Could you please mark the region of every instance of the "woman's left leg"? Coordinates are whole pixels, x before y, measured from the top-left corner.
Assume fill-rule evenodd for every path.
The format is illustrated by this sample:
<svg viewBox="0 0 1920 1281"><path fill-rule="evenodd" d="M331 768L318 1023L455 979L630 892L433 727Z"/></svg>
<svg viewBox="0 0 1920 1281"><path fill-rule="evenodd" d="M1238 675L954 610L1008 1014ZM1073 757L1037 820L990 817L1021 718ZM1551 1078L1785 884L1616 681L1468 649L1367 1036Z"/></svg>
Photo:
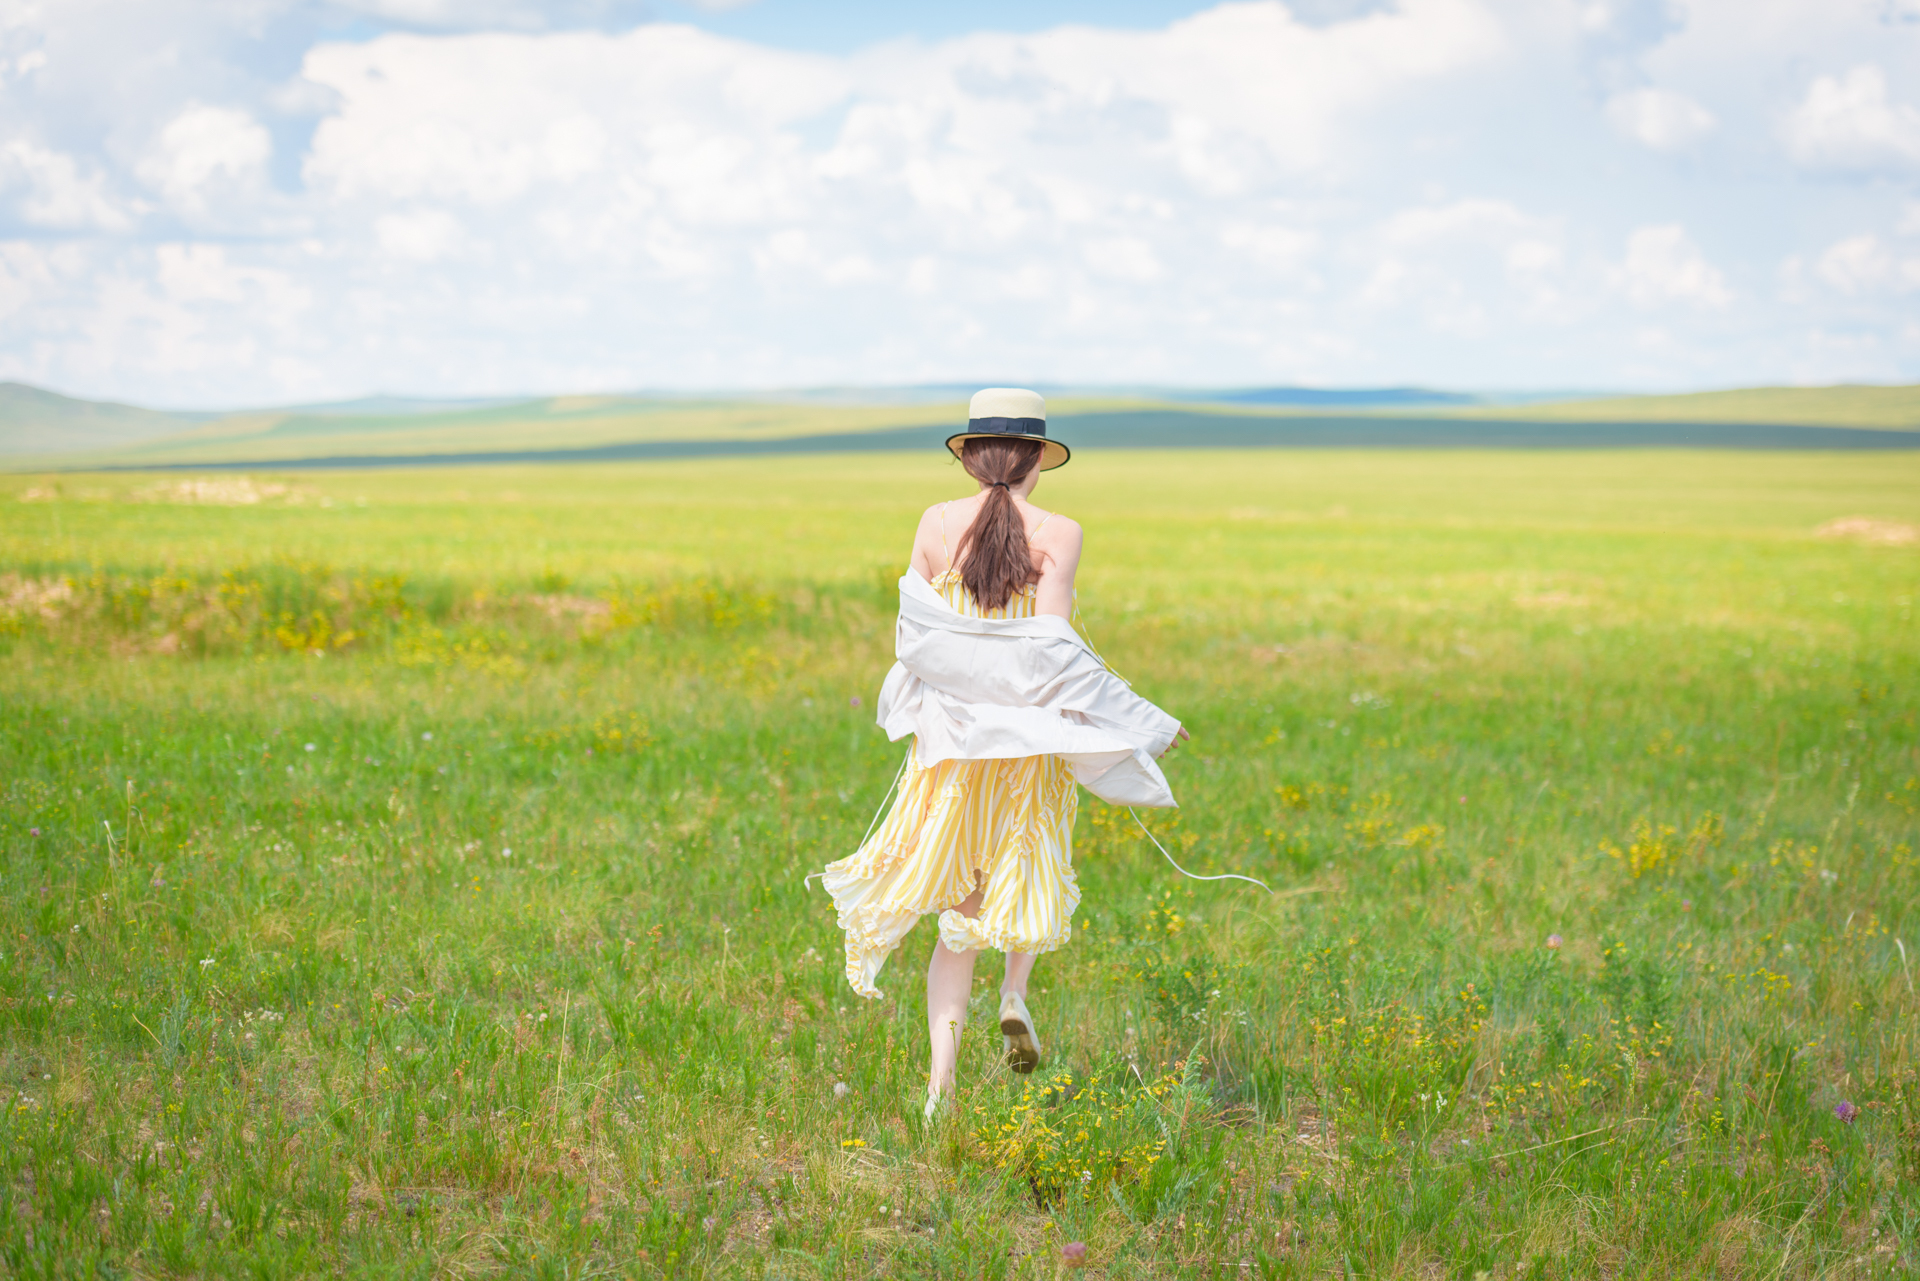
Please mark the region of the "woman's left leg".
<svg viewBox="0 0 1920 1281"><path fill-rule="evenodd" d="M976 952L953 952L942 942L936 941L927 974L927 1014L930 1043L929 1104L953 1087L958 1047L966 1023Z"/></svg>
<svg viewBox="0 0 1920 1281"><path fill-rule="evenodd" d="M953 1088L960 1039L966 1025L977 951L956 952L936 939L927 973L927 1015L930 1045L929 1102ZM1030 1070L1039 1057L1039 1045L1023 1002L1038 955L1027 953L1007 953L1000 993L1001 1023L1016 1070ZM971 919L977 915L984 895L978 890L954 909ZM1009 1015L1009 995L1017 999L1017 1015ZM1025 1027L1013 1030L1009 1021L1015 1018Z"/></svg>
<svg viewBox="0 0 1920 1281"><path fill-rule="evenodd" d="M928 1088L928 1107L930 1115L935 1102L954 1085L958 1046L965 1027L977 951L955 952L942 941L936 940L927 972L927 1014L930 1045L930 1068ZM977 890L953 909L971 918L978 912L983 895Z"/></svg>

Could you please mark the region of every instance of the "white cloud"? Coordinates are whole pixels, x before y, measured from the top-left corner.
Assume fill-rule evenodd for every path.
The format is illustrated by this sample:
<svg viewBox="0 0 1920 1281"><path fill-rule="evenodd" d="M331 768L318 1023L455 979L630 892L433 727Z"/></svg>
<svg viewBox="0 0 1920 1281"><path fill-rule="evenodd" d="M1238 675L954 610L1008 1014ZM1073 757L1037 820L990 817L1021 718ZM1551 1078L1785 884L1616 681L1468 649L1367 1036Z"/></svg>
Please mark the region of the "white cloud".
<svg viewBox="0 0 1920 1281"><path fill-rule="evenodd" d="M1890 99L1886 74L1878 65L1861 65L1839 76L1815 77L1804 98L1784 122L1783 138L1792 159L1806 166L1853 170L1903 169L1920 166L1920 109Z"/></svg>
<svg viewBox="0 0 1920 1281"><path fill-rule="evenodd" d="M339 8L403 26L453 31L492 29L536 31L598 21L631 21L646 16L648 6L631 0L331 0ZM694 0L696 7L716 10L739 7L754 0Z"/></svg>
<svg viewBox="0 0 1920 1281"><path fill-rule="evenodd" d="M1452 243L1468 243L1503 246L1535 225L1535 221L1510 202L1479 198L1459 200L1443 205L1417 207L1397 212L1382 226L1381 237L1388 245L1398 248L1421 248Z"/></svg>
<svg viewBox="0 0 1920 1281"><path fill-rule="evenodd" d="M1221 243L1231 249L1240 251L1253 261L1275 272L1289 274L1301 268L1320 241L1314 232L1278 223L1264 222L1236 222L1225 227L1221 234Z"/></svg>
<svg viewBox="0 0 1920 1281"><path fill-rule="evenodd" d="M382 215L374 223L375 238L383 251L397 258L419 262L431 262L457 251L465 237L460 223L443 209L417 209L406 212Z"/></svg>
<svg viewBox="0 0 1920 1281"><path fill-rule="evenodd" d="M1616 270L1615 282L1624 294L1641 307L1658 307L1677 302L1709 309L1723 308L1732 298L1721 272L1713 267L1679 224L1641 227L1630 235L1624 260Z"/></svg>
<svg viewBox="0 0 1920 1281"><path fill-rule="evenodd" d="M1096 274L1122 281L1145 283L1159 279L1164 274L1164 269L1150 244L1143 238L1122 236L1097 239L1085 244L1082 251L1085 262Z"/></svg>
<svg viewBox="0 0 1920 1281"><path fill-rule="evenodd" d="M17 207L23 221L42 227L120 230L134 222L129 210L109 193L107 180L100 173L87 171L74 157L16 137L0 146L0 191L20 190Z"/></svg>
<svg viewBox="0 0 1920 1281"><path fill-rule="evenodd" d="M63 274L52 260L45 246L27 242L0 242L0 319L9 318L32 308L54 302L60 294Z"/></svg>
<svg viewBox="0 0 1920 1281"><path fill-rule="evenodd" d="M817 279L832 287L872 281L877 274L873 263L864 255L856 252L836 253L823 249L806 230L789 228L775 233L753 251L753 259L763 275L799 274Z"/></svg>
<svg viewBox="0 0 1920 1281"><path fill-rule="evenodd" d="M167 302L188 306L203 304L230 304L248 309L256 327L284 329L297 323L312 304L312 291L285 271L233 262L221 245L171 243L154 246L155 282Z"/></svg>
<svg viewBox="0 0 1920 1281"><path fill-rule="evenodd" d="M1875 235L1869 233L1853 236L1831 245L1819 258L1815 269L1820 279L1832 289L1849 296L1907 292L1920 287L1920 256L1902 259Z"/></svg>
<svg viewBox="0 0 1920 1281"><path fill-rule="evenodd" d="M1511 202L1486 198L1471 198L1401 209L1382 222L1369 249L1375 264L1360 300L1379 309L1418 305L1428 324L1441 331L1469 335L1488 333L1498 314L1511 310L1530 314L1539 319L1562 319L1552 314L1560 297L1559 277L1565 259L1555 221L1529 214Z"/></svg>
<svg viewBox="0 0 1920 1281"><path fill-rule="evenodd" d="M1920 61L1857 6L1772 0L1612 0L1567 7L1524 0L1255 0L1217 5L1153 31L1081 26L884 43L843 54L802 53L720 37L693 24L640 23L632 0L352 0L361 14L412 33L314 43L322 0L75 0L32 10L0 45L0 367L131 399L227 403L369 390L472 391L1011 377L1246 384L1279 380L1569 385L1756 378L1860 367L1861 354L1808 334L1897 334L1909 322L1905 278L1920 220L1900 183L1833 183L1815 169L1908 174L1911 111L1894 87L1920 82ZM1885 338L1875 358L1920 363L1920 348ZM1732 288L1791 260L1766 296ZM45 49L45 63L22 75L18 54Z"/></svg>
<svg viewBox="0 0 1920 1281"><path fill-rule="evenodd" d="M1713 132L1718 122L1711 112L1684 95L1662 88L1645 87L1615 94L1606 103L1607 120L1622 135L1656 151L1677 151L1687 148Z"/></svg>
<svg viewBox="0 0 1920 1281"><path fill-rule="evenodd" d="M489 205L580 182L617 165L629 204L667 204L692 217L739 223L780 211L809 176L806 161L779 131L828 107L847 90L844 74L825 59L736 45L684 27L649 26L620 37L576 34L538 38L500 35L441 38L391 36L363 44L320 46L306 59L304 77L339 94L343 106L317 130L304 170L308 181L337 201L370 201L430 198Z"/></svg>
<svg viewBox="0 0 1920 1281"><path fill-rule="evenodd" d="M139 177L176 204L196 208L203 203L209 182L260 181L272 153L271 135L246 110L192 103L164 126L136 168Z"/></svg>

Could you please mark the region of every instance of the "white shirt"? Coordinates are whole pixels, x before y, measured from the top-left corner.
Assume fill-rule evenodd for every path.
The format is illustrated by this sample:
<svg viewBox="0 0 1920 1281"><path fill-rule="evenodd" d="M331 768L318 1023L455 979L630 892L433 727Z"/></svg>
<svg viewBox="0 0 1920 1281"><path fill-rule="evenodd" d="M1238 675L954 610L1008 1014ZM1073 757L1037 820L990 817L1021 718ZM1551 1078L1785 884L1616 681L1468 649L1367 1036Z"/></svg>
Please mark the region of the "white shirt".
<svg viewBox="0 0 1920 1281"><path fill-rule="evenodd" d="M1174 807L1177 803L1156 760L1174 741L1181 724L1136 694L1099 659L1065 619L1049 615L1010 619L971 618L953 609L918 572L910 569L900 580L900 611L896 634L896 663L882 685L876 719L894 742L912 733L922 768L947 760L1005 759L1047 754L1064 758L1078 782L1101 799L1123 806Z"/></svg>

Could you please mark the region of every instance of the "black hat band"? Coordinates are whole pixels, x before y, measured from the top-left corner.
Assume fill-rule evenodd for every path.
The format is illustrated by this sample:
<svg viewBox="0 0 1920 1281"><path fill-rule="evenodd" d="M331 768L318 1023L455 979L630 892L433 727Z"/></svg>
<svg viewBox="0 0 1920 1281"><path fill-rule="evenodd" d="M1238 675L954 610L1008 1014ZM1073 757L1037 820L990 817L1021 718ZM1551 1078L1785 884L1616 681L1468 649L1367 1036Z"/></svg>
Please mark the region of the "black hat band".
<svg viewBox="0 0 1920 1281"><path fill-rule="evenodd" d="M1046 434L1046 419L1040 418L985 417L969 419L968 431L997 434L1012 434L1038 436L1044 438Z"/></svg>

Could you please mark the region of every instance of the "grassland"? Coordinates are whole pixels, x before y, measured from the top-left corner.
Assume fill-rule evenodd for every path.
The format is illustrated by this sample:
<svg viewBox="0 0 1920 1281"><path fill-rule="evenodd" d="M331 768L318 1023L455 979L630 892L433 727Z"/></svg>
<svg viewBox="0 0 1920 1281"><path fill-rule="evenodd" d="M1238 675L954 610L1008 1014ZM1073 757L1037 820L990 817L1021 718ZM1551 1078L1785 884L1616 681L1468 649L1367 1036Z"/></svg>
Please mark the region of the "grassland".
<svg viewBox="0 0 1920 1281"><path fill-rule="evenodd" d="M794 393L735 398L581 395L478 404L369 405L252 411L218 415L178 415L79 401L8 383L0 386L0 456L16 469L287 464L303 460L445 458L669 446L677 453L699 446L792 448L809 443L836 453L857 445L882 452L916 447L965 417L964 397L911 389ZM1112 449L1176 444L1192 447L1610 447L1712 445L1752 448L1860 448L1860 441L1815 441L1825 428L1920 430L1920 387L1848 387L1763 388L1673 396L1632 396L1506 406L1425 404L1378 393L1329 393L1297 403L1268 403L1256 393L1221 393L1223 402L1150 391L1054 395L1050 407L1053 421L1085 443ZM1728 428L1788 427L1791 438ZM1717 430L1687 433L1688 424Z"/></svg>
<svg viewBox="0 0 1920 1281"><path fill-rule="evenodd" d="M1920 428L1920 385L1842 385L1823 387L1763 387L1680 394L1590 398L1514 406L1491 411L1480 408L1458 411L1476 416L1499 416L1541 421L1592 422L1670 422L1792 424L1888 429Z"/></svg>
<svg viewBox="0 0 1920 1281"><path fill-rule="evenodd" d="M311 458L378 457L588 449L616 444L670 442L774 442L809 436L859 434L963 422L966 401L873 400L851 395L844 401L777 398L747 399L574 395L426 412L357 413L275 410L235 413L105 449L54 451L45 429L30 437L42 459L29 466L173 466L234 460L264 464ZM1056 412L1071 413L1134 406L1131 400L1080 397L1057 400Z"/></svg>
<svg viewBox="0 0 1920 1281"><path fill-rule="evenodd" d="M856 843L900 758L871 725L871 696L890 658L890 590L916 510L957 490L955 469L922 455L358 474L0 479L0 1265L14 1275L1059 1276L1073 1240L1098 1276L1896 1277L1920 1269L1920 909L1920 656L1913 645L1920 457L1810 454L1086 453L1038 495L1087 525L1086 623L1110 661L1196 733L1168 767L1184 808L1147 818L1192 868L1265 876L1279 893L1178 881L1121 815L1087 802L1075 840L1085 899L1071 946L1040 963L1033 1000L1052 1057L1030 1081L997 1070L988 1026L968 1031L959 1109L923 1126L922 928L881 977L890 1000L863 1004L844 987L831 915L801 877Z"/></svg>

